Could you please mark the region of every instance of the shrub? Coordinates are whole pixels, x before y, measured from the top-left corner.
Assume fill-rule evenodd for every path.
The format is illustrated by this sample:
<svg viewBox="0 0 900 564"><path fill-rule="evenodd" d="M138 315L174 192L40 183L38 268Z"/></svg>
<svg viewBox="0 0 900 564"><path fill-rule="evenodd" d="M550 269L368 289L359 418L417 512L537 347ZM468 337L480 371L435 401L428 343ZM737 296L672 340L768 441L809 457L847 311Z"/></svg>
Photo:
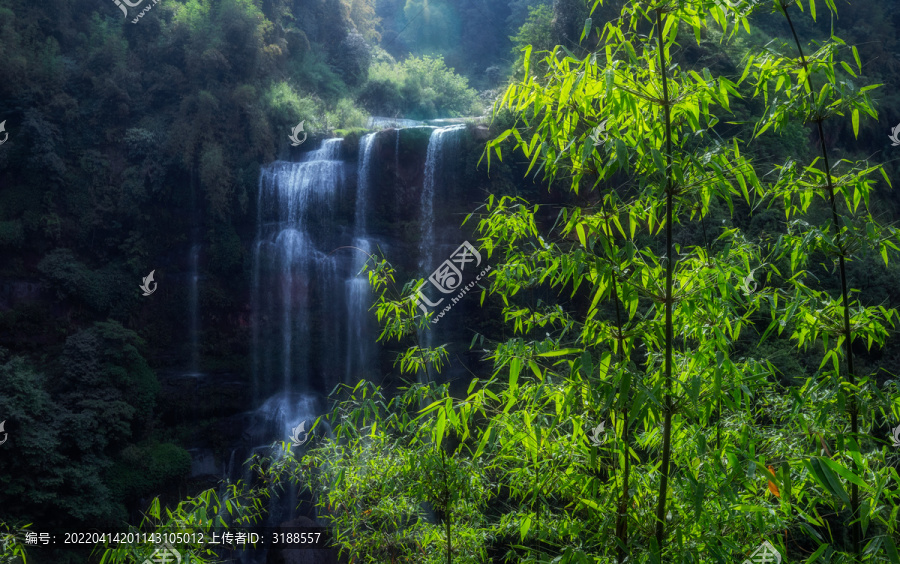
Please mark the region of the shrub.
<svg viewBox="0 0 900 564"><path fill-rule="evenodd" d="M306 122L306 131L314 126L318 127L320 125L318 120L319 110L315 101L309 98L304 98L287 83L282 81L272 84L263 96L264 104L267 112L275 127L287 126L292 127L302 120Z"/></svg>
<svg viewBox="0 0 900 564"><path fill-rule="evenodd" d="M548 5L541 5L529 7L527 20L518 30L515 36L509 38L514 43L513 54L517 62L523 57L523 49L528 46L532 47L530 66L540 72L546 71L546 66L537 69L536 63L545 56L539 52L552 50L555 45L555 38L553 28L553 11ZM520 69L522 65L517 63L516 67Z"/></svg>
<svg viewBox="0 0 900 564"><path fill-rule="evenodd" d="M370 69L368 83L360 96L369 111L374 113L401 114L405 117L417 119L429 119L439 117L454 117L481 112L476 91L469 87L468 80L447 67L442 57L411 57L400 63L393 63L389 61L376 61Z"/></svg>
<svg viewBox="0 0 900 564"><path fill-rule="evenodd" d="M12 220L10 221L0 221L0 246L9 247L20 248L24 241L24 232L23 225L21 220Z"/></svg>
<svg viewBox="0 0 900 564"><path fill-rule="evenodd" d="M518 57L522 48L528 45L532 46L534 51L550 50L554 47L553 24L553 11L548 5L541 5L529 7L527 20L518 30L515 36L510 38L515 45L514 54Z"/></svg>
<svg viewBox="0 0 900 564"><path fill-rule="evenodd" d="M314 92L325 100L335 100L347 95L347 85L328 63L328 55L321 46L314 44L300 58L296 59L290 69L296 83L302 86L305 91Z"/></svg>
<svg viewBox="0 0 900 564"><path fill-rule="evenodd" d="M354 104L350 98L345 98L340 100L332 111L327 112L327 123L330 128L339 128L344 129L365 127L368 120L368 114Z"/></svg>
<svg viewBox="0 0 900 564"><path fill-rule="evenodd" d="M108 473L108 480L112 491L116 498L125 500L150 495L188 473L191 466L191 458L188 452L174 444L153 442L148 444L130 445L123 450Z"/></svg>

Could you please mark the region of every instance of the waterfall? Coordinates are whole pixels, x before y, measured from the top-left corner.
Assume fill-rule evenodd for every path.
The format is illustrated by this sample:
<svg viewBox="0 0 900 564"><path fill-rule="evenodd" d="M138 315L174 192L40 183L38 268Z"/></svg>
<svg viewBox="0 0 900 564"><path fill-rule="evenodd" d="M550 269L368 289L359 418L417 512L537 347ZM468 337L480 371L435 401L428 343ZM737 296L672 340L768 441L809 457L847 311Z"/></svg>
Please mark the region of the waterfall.
<svg viewBox="0 0 900 564"><path fill-rule="evenodd" d="M434 207L436 179L440 176L442 162L446 157L449 148L451 153L459 143L460 137L459 133L465 131L466 125L454 125L434 130L429 139L426 156L423 188L420 201L421 223L421 237L419 246L420 256L420 270L426 277L434 266L435 246L439 242L435 234Z"/></svg>
<svg viewBox="0 0 900 564"><path fill-rule="evenodd" d="M346 283L347 289L346 312L347 320L345 366L345 383L350 384L359 379L371 364L372 340L374 335L368 330L369 320L370 292L367 275L361 271L371 252L371 246L368 238L366 216L368 212L368 202L370 187L372 158L374 153L373 148L377 133L370 133L360 139L358 163L357 188L354 216L354 237L353 244L356 249L351 249L353 256L353 275Z"/></svg>
<svg viewBox="0 0 900 564"><path fill-rule="evenodd" d="M318 149L305 153L299 162L276 161L260 169L257 203L257 231L252 253L251 304L253 408L240 416L242 438L225 467L230 476L250 479L249 469L233 464L254 453L281 456L269 448L273 441L290 441L291 431L325 412L325 397L340 383L354 384L362 378L379 381L385 376L378 371L381 352L375 341L379 329L370 310L372 295L366 275L359 274L373 248L394 248L389 258L408 272L426 276L461 243L456 212L463 204L448 192L455 185L452 164L465 127L458 125L431 130L426 149L424 128L414 133L408 155L425 152L424 175L421 193L400 181L400 130L372 133L360 137L354 187L352 165L341 157L346 145L342 139L326 139ZM274 495L269 505L271 526L286 523L297 514L297 490L288 488L282 495ZM392 163L380 161L381 156L389 157L393 147L395 176L390 174ZM410 164L404 178L414 178L419 162ZM422 342L430 347L433 330L429 329ZM316 432L331 433L324 423Z"/></svg>
<svg viewBox="0 0 900 564"><path fill-rule="evenodd" d="M379 155L398 151L399 131L385 130L360 137L354 187L348 180L349 169L342 157L343 139L326 139L318 149L305 153L300 162L275 161L260 171L257 207L257 235L253 253L251 305L253 404L264 412L278 406L258 428L260 443L289 436L290 428L307 415L324 409L324 399L337 385L380 376L377 372L376 324L370 308L372 296L366 275L359 275L369 254L379 246L370 229L372 205L393 191L383 184L391 165L380 162ZM411 217L418 216L420 240L412 242L411 267L425 278L461 243L459 227L444 219L445 211L459 205L451 195L456 157L466 126L455 125L431 130L425 154L423 188L412 202ZM424 346L433 346L434 330L429 329L421 337ZM385 244L392 244L394 235L388 233ZM427 291L435 299L441 298L432 291Z"/></svg>
<svg viewBox="0 0 900 564"><path fill-rule="evenodd" d="M252 287L253 376L255 405L279 407L269 415L280 418L285 429L300 422L299 415L316 412L309 405L298 411L287 407L305 402L311 397L323 398L339 383L352 383L372 375L375 347L375 330L367 275L360 273L374 245L368 230L367 218L378 134L369 134L360 138L355 198L350 202L345 162L341 159L342 138L326 140L320 148L309 153L298 163L278 161L262 169L259 182L257 240L255 245Z"/></svg>
<svg viewBox="0 0 900 564"><path fill-rule="evenodd" d="M394 153L395 157L395 166L394 168L395 174L399 179L400 171L399 159L400 151L400 146L401 128L396 129L395 149Z"/></svg>
<svg viewBox="0 0 900 564"><path fill-rule="evenodd" d="M355 237L365 233L367 225L366 216L368 205L368 196L370 180L372 155L373 153L372 148L377 135L376 133L371 133L364 136L360 139L358 163L357 188L357 192L355 205L354 230Z"/></svg>
<svg viewBox="0 0 900 564"><path fill-rule="evenodd" d="M253 319L253 371L256 400L276 394L282 397L323 391L333 379L330 366L321 361L333 352L335 306L345 301L336 291L341 285L338 257L330 253L337 245L333 228L345 181L344 163L340 159L341 139L325 140L320 149L309 152L301 163L275 162L261 170L258 203L258 231L255 249L252 297ZM322 354L316 360L310 354L314 349ZM317 327L310 327L314 319Z"/></svg>
<svg viewBox="0 0 900 564"><path fill-rule="evenodd" d="M420 201L420 216L421 238L419 244L419 274L427 279L435 265L435 255L436 247L442 242L436 234L436 229L434 213L435 205L435 191L437 180L441 175L443 162L449 150L452 155L461 138L459 134L465 130L466 125L454 125L434 130L429 139L426 154L423 188ZM434 332L429 328L419 334L420 343L429 348L434 346Z"/></svg>
<svg viewBox="0 0 900 564"><path fill-rule="evenodd" d="M191 349L190 370L191 374L199 374L199 309L198 305L199 285L199 260L200 244L194 244L191 248L189 258L189 312L190 326L189 330L191 345Z"/></svg>

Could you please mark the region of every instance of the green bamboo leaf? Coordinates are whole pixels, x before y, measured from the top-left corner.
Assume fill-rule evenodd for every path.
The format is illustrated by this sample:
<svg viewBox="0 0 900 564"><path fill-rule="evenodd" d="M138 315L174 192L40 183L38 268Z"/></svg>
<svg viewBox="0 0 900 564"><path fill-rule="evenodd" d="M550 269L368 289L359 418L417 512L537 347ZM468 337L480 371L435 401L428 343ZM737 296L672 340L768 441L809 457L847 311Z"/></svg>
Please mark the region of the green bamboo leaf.
<svg viewBox="0 0 900 564"><path fill-rule="evenodd" d="M576 227L576 231L579 241L583 247L587 248L588 247L586 239L586 233L585 228L583 224L579 223Z"/></svg>
<svg viewBox="0 0 900 564"><path fill-rule="evenodd" d="M615 141L616 143L615 152L616 150L616 158L619 165L622 169L626 169L629 161L628 158L627 148L625 144L622 140L617 138Z"/></svg>
<svg viewBox="0 0 900 564"><path fill-rule="evenodd" d="M850 482L864 488L868 488L868 485L861 479L839 463L833 460L826 458L821 458L820 460L835 472Z"/></svg>
<svg viewBox="0 0 900 564"><path fill-rule="evenodd" d="M523 542L529 531L531 527L532 519L530 515L526 515L522 520L520 524L520 536Z"/></svg>
<svg viewBox="0 0 900 564"><path fill-rule="evenodd" d="M806 564L811 564L819 560L819 559L825 551L830 545L828 544L823 544L806 560Z"/></svg>
<svg viewBox="0 0 900 564"><path fill-rule="evenodd" d="M522 367L522 363L521 359L517 358L513 358L510 362L510 389L516 389L517 385L517 381Z"/></svg>
<svg viewBox="0 0 900 564"><path fill-rule="evenodd" d="M747 504L740 504L733 506L733 510L742 512L761 513L769 513L770 509L767 507L755 505Z"/></svg>
<svg viewBox="0 0 900 564"><path fill-rule="evenodd" d="M596 502L590 499L582 498L580 498L580 501L589 507L599 512L604 511Z"/></svg>
<svg viewBox="0 0 900 564"><path fill-rule="evenodd" d="M858 138L859 128L859 109L854 109L852 113L852 124L855 138Z"/></svg>
<svg viewBox="0 0 900 564"><path fill-rule="evenodd" d="M882 537L884 547L887 554L892 564L900 564L900 555L895 544L893 540L890 536L886 535Z"/></svg>
<svg viewBox="0 0 900 564"><path fill-rule="evenodd" d="M651 148L651 156L658 173L662 175L666 173L666 167L664 161L660 152L655 148Z"/></svg>
<svg viewBox="0 0 900 564"><path fill-rule="evenodd" d="M562 356L568 354L578 353L582 352L582 349L570 348L562 349L541 353L536 356L543 357L553 357Z"/></svg>
<svg viewBox="0 0 900 564"><path fill-rule="evenodd" d="M830 468L826 465L821 464L820 458L815 458L811 460L812 466L818 470L817 476L821 476L825 481L821 483L833 494L840 498L845 505L850 505L850 499L841 482Z"/></svg>

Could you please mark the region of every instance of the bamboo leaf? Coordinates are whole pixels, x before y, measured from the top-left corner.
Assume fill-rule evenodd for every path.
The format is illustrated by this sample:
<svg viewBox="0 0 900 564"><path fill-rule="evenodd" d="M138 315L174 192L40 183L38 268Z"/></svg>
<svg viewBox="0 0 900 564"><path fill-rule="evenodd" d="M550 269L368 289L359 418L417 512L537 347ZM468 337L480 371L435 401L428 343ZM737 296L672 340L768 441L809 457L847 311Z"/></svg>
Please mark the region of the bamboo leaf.
<svg viewBox="0 0 900 564"><path fill-rule="evenodd" d="M838 462L827 458L821 458L820 460L835 472L850 482L864 488L868 487L865 482Z"/></svg>
<svg viewBox="0 0 900 564"><path fill-rule="evenodd" d="M537 356L544 357L551 357L562 356L568 354L581 353L582 349L571 348L567 348L541 353Z"/></svg>

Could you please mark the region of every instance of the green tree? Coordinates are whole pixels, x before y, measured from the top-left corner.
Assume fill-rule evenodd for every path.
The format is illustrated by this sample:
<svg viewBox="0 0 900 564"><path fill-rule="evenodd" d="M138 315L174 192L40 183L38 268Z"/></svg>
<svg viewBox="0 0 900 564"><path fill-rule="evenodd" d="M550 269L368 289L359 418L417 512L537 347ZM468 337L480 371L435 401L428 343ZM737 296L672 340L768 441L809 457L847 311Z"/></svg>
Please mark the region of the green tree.
<svg viewBox="0 0 900 564"><path fill-rule="evenodd" d="M516 264L502 293L515 294L536 275L574 294L583 283L592 302L587 314L511 307L507 312L524 336L545 325L563 331L552 346L571 355L594 355L611 346L622 346L622 360L631 358L638 347L646 350L642 379L658 399L650 409L651 418L661 425L660 466L655 524L654 553L665 549L674 416L677 426L709 420L698 400L740 383L714 378L756 305L739 290L760 260L757 251L735 229L723 232L715 250L703 244L675 246L674 230L684 217L703 223L710 212L710 202L717 199L732 210L735 196L752 203L747 187L760 185L751 166L740 154L737 144L719 144L709 133L718 120L714 108L728 111L730 97L738 94L732 81L670 66L680 24L693 29L698 39L707 24L698 5L659 6L632 1L623 8L621 18L606 25L601 34L605 57L594 54L582 60L551 54L544 59L549 67L546 85L530 77L509 89L501 104L519 111L521 127L507 130L488 146L501 158L500 143L512 134L533 168L539 161L547 179L570 178L571 191L578 193L587 180L593 205L587 209L570 205L559 214L560 243L548 242L524 253L511 244L529 237L544 240L529 209L509 198L487 204L490 215L481 225L487 250L513 248L504 252L504 262ZM619 318L612 324L596 316L599 304L613 299ZM622 398L619 405L627 405L631 374L618 370ZM650 238L664 230L665 241L659 257ZM626 187L613 190L603 181L620 177ZM622 517L617 528L623 546L628 530ZM623 424L623 467L630 454ZM509 232L509 216L516 217L521 230ZM731 377L755 371L735 365ZM638 25L647 25L653 34L639 34ZM650 305L652 316L637 313ZM717 288L705 284L705 280L718 280ZM709 324L716 318L725 322L716 327ZM591 31L587 20L583 36Z"/></svg>
<svg viewBox="0 0 900 564"><path fill-rule="evenodd" d="M854 505L838 476L868 491L864 527L871 531L866 553L891 562L896 553L890 516L897 508L897 476L880 452L850 450L857 474L833 456L809 456L807 435L821 442L840 425L828 405L844 405L834 379L810 379L785 392L775 383L773 363L746 354L740 333L755 332L764 312L775 316L771 332L787 325L801 344L824 335L809 328L831 317L830 309L811 308L781 273L784 249L803 256L797 244L761 245L727 223L731 212L750 213L796 182L784 180L791 168L778 168L777 180L763 184L741 138L722 139L716 126L741 94L742 83L673 60L680 30L697 42L717 24L727 36L749 28L750 5L712 1L680 4L626 3L620 17L599 30L602 49L581 59L555 51L545 59L548 70L540 80L529 76L527 55L525 78L508 89L500 107L515 114L517 122L488 145L488 158L502 158L512 145L552 182L572 193L551 222L538 207L516 196L490 197L479 217L482 251L499 262L481 296L497 296L514 337L494 343L476 335L473 344L489 345L492 378L473 381L465 398L436 400L419 413L438 414L433 423L423 418L421 431L452 443L491 478L499 495L483 516L506 561L582 561L614 557L639 561L733 559L736 551L753 552L763 536L786 551L805 541L778 542L780 531L801 530L814 544L814 556L841 557L820 510ZM409 339L398 359L403 370L427 368L443 349L426 350L410 338L428 325L429 315L416 317L415 293L423 281L412 281L391 296L379 291L376 310L388 336ZM875 307L862 322L874 342L881 342L893 313ZM392 272L381 261L370 275L377 290L394 281ZM898 409L896 399L872 389L871 405L885 412ZM770 117L799 102L795 96L761 119L760 133ZM365 509L342 506L347 517ZM605 437L599 422L612 424ZM375 421L390 421L394 412Z"/></svg>
<svg viewBox="0 0 900 564"><path fill-rule="evenodd" d="M530 47L532 59L529 66L536 67L540 64L538 59L543 59L542 51L551 51L555 45L552 22L553 18L553 13L550 7L544 4L540 4L536 6L530 6L527 19L518 30L515 36L509 37L514 45L513 53L517 60L521 57L521 53L526 47Z"/></svg>
<svg viewBox="0 0 900 564"><path fill-rule="evenodd" d="M374 0L343 0L348 6L350 18L353 22L357 30L369 44L377 45L381 38L379 31L381 18L376 16Z"/></svg>
<svg viewBox="0 0 900 564"><path fill-rule="evenodd" d="M776 248L780 258L788 260L790 269L784 276L783 308L773 308L773 326L780 332L790 323L792 337L802 347L821 341L825 350L820 377L835 385L835 396L823 408L843 407L849 420L850 432L844 439L845 459L812 459L808 462L819 482L849 506L848 523L852 550L858 562L863 556L863 534L873 514L861 515L860 488L868 488L862 477L870 462L862 458L861 447L867 440L860 427L860 402L871 410L874 384L868 377L860 377L854 366L854 339L868 347L883 346L896 321L897 312L880 306L865 306L860 299L851 299L852 290L848 286L848 261L864 257L868 249L878 252L886 265L898 249L898 231L892 226L881 226L870 210L870 200L876 185L874 175L879 172L889 186L891 181L881 166L841 159L832 164L824 123L835 118L850 117L854 136L858 136L861 115L878 116L868 92L879 85L857 87L853 82L864 69L857 50L833 35L807 56L791 15L795 3L777 0L775 6L788 22L796 49L795 56L783 55L775 50L751 55L744 75L751 72L755 80L755 93L766 101L766 116L757 125L756 136L770 128L779 129L796 120L815 126L821 157L806 165L792 161L779 168L779 178L769 193L771 205L782 207L789 225ZM814 256L835 263L840 286L839 298L815 288L816 277L810 270L810 261ZM830 215L826 222L817 224L810 218L819 196ZM832 469L849 482L849 501L840 483L826 483ZM838 56L850 50L856 69ZM811 18L816 19L816 1L810 0L808 5ZM836 14L835 3L825 0L829 12ZM852 470L843 466L852 460ZM841 544L832 536L830 542Z"/></svg>

